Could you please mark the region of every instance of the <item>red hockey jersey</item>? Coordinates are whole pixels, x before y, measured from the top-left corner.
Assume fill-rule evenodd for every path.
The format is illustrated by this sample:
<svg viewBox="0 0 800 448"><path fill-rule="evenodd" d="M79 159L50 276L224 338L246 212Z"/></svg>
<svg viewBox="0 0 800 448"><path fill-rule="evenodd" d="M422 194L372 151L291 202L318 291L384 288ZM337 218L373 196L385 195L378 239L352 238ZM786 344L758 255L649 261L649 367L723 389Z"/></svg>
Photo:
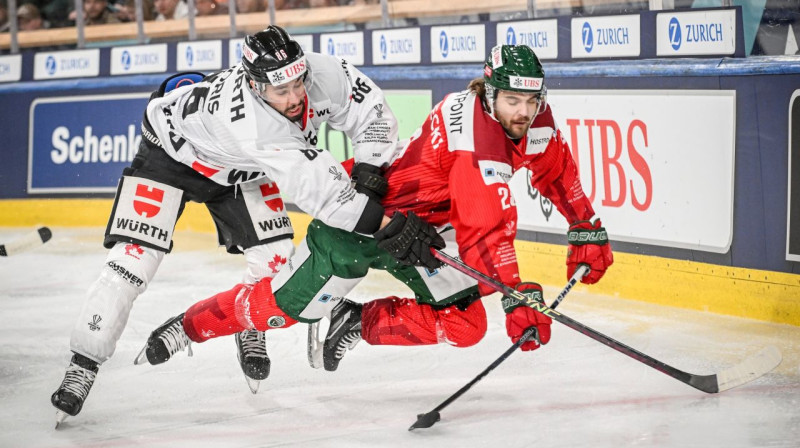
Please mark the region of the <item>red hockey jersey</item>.
<svg viewBox="0 0 800 448"><path fill-rule="evenodd" d="M387 216L391 216L395 210L406 212L413 211L426 221L436 226L450 224L455 228L460 256L468 264L511 287L520 282L517 260L513 244L517 229L516 205L508 184L514 172L524 167L532 171L531 184L550 200L570 223L591 218L594 214L591 204L583 192L569 148L553 119L550 106L536 117L525 137L516 142L509 138L500 124L485 111L479 98L470 90L450 94L433 109L423 124L405 145L403 150L385 172L390 187L383 201ZM481 284L481 295L488 295L493 291Z"/></svg>

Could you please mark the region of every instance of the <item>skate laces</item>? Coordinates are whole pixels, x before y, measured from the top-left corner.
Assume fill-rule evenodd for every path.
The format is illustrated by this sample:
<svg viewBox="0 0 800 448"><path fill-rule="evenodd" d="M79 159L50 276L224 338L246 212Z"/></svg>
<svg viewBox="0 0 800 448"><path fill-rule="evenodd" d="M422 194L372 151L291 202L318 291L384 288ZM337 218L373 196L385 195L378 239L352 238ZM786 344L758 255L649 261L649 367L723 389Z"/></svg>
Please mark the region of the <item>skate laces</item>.
<svg viewBox="0 0 800 448"><path fill-rule="evenodd" d="M337 359L341 359L346 351L353 348L361 339L361 329L360 314L357 307L351 305L351 302L344 300L334 309L331 324L332 327L345 327L342 335L336 343L334 355Z"/></svg>
<svg viewBox="0 0 800 448"><path fill-rule="evenodd" d="M244 357L249 357L268 358L264 341L264 333L257 330L247 330L241 333L240 342L241 347Z"/></svg>
<svg viewBox="0 0 800 448"><path fill-rule="evenodd" d="M96 377L96 373L72 363L71 363L67 368L65 377L61 387L64 390L82 399L86 399Z"/></svg>
<svg viewBox="0 0 800 448"><path fill-rule="evenodd" d="M158 337L164 344L170 356L188 347L189 347L189 357L193 354L191 352L190 341L183 328L181 320L176 320L173 324L166 328Z"/></svg>
<svg viewBox="0 0 800 448"><path fill-rule="evenodd" d="M339 359L343 358L345 352L349 349L354 348L357 343L361 340L361 336L360 323L358 329L352 330L347 331L342 337L337 344L335 354L336 358Z"/></svg>

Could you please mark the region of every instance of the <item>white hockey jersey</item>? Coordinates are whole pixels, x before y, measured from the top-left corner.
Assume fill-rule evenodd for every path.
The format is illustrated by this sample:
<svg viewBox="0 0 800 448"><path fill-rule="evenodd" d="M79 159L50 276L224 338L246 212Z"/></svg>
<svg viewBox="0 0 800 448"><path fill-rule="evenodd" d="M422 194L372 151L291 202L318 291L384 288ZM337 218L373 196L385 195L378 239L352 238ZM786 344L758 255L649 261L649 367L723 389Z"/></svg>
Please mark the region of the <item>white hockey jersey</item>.
<svg viewBox="0 0 800 448"><path fill-rule="evenodd" d="M380 89L354 66L338 58L314 53L306 53L309 73L304 82L307 94L305 112L301 121L292 122L276 111L250 89L241 64L207 77L201 82L179 88L151 101L147 108L147 118L163 148L173 158L221 185L233 185L268 176L303 211L331 226L351 231L359 220L368 198L355 192L345 171L329 152L316 149L318 128L324 122L347 135L352 140L355 161L380 166L388 166L401 148L397 145L397 122Z"/></svg>

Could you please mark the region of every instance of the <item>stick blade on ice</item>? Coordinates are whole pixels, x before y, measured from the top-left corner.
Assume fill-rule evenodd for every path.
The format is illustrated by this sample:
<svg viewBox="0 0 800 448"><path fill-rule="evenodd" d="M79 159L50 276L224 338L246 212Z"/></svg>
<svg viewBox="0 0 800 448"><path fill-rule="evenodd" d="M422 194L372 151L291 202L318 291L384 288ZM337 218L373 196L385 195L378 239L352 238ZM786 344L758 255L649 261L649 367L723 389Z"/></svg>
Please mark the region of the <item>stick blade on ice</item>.
<svg viewBox="0 0 800 448"><path fill-rule="evenodd" d="M47 227L39 227L39 228L9 242L5 244L0 244L0 256L10 256L18 254L42 245L52 238L52 231Z"/></svg>
<svg viewBox="0 0 800 448"><path fill-rule="evenodd" d="M430 428L437 422L441 419L440 413L434 410L428 413L423 414L419 414L416 422L409 427L409 432L415 429L426 428Z"/></svg>
<svg viewBox="0 0 800 448"><path fill-rule="evenodd" d="M717 374L718 391L721 392L741 385L757 379L775 369L782 362L782 355L779 349L774 346L767 346L755 354L749 357L740 363L725 370Z"/></svg>

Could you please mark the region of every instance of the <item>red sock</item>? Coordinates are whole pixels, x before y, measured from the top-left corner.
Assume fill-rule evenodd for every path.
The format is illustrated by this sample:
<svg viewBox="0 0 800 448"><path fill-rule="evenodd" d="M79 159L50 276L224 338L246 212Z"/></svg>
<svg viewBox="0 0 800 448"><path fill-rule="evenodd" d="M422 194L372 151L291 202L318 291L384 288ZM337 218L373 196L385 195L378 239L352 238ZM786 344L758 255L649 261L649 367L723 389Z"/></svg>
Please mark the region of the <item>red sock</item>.
<svg viewBox="0 0 800 448"><path fill-rule="evenodd" d="M185 314L183 324L188 337L195 342L203 342L211 338L229 335L253 328L264 331L270 328L286 328L297 322L277 307L274 296L271 291L270 279L264 279L254 285L239 284L230 290L218 294L208 299L198 302L190 307Z"/></svg>
<svg viewBox="0 0 800 448"><path fill-rule="evenodd" d="M485 310L480 300L473 302L464 312L455 307L437 310L428 305L418 303L412 299L401 299L394 296L365 303L362 310L362 339L372 345L426 345L445 343L460 347L472 346L481 339L486 331L486 319Z"/></svg>

